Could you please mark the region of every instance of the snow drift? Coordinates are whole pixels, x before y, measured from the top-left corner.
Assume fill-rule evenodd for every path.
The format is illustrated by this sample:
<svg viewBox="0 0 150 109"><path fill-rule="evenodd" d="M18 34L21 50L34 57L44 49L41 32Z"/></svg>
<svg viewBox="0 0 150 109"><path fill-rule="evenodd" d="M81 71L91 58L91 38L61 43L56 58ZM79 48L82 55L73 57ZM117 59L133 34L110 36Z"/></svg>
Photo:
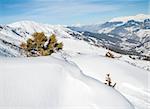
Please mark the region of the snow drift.
<svg viewBox="0 0 150 109"><path fill-rule="evenodd" d="M80 68L85 74L90 76L101 81L105 81L105 78L104 78L109 72L112 78L112 84L117 83L116 87L115 88L131 101L137 109L147 109L150 104L148 100L150 96L149 87L148 88L149 83L148 78L150 78L149 71L144 70L140 68L133 66L119 59L113 59L100 56L85 55L83 56L77 56L72 58L72 62L73 60Z"/></svg>
<svg viewBox="0 0 150 109"><path fill-rule="evenodd" d="M46 108L53 109L133 109L133 106L118 92L112 88L105 85L99 81L92 78L83 74L81 70L73 63L65 60L59 57L59 59L52 57L41 57L39 58L5 58L0 60L0 98L0 108L7 109L13 108L17 109L48 109Z"/></svg>

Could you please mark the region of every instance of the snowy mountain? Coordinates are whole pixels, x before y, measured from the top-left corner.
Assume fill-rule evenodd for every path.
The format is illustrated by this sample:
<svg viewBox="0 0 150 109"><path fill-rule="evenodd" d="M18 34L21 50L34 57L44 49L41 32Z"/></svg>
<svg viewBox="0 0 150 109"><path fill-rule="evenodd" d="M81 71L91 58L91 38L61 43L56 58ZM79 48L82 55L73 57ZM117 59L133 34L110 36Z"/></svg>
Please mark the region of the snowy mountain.
<svg viewBox="0 0 150 109"><path fill-rule="evenodd" d="M94 45L102 46L106 48L122 54L136 55L141 56L150 56L150 22L149 15L143 15L139 14L141 15L127 17L123 17L110 20L110 21L103 24L97 25L78 26L76 27L67 27L59 25L53 25L37 23L32 21L23 21L10 24L6 25L1 25L0 28L0 42L1 40L0 49L0 55L9 56L21 56L21 54L17 51L21 50L19 46L21 42L26 40L29 37L35 32L44 32L46 35L55 34L59 37L64 37L80 39L91 43ZM131 20L134 18L136 20Z"/></svg>
<svg viewBox="0 0 150 109"><path fill-rule="evenodd" d="M105 47L117 52L125 54L129 54L142 55L150 56L150 19L150 15L145 15L139 14L141 15L131 16L125 17L115 18L103 24L95 25L91 25L76 27L67 27L69 28L76 31L80 32L85 36L89 37L93 37L99 40L99 43L102 43Z"/></svg>
<svg viewBox="0 0 150 109"><path fill-rule="evenodd" d="M62 41L64 44L63 51L56 53L52 54L52 56L45 57L29 58L8 58L0 57L0 88L0 106L5 106L6 109L10 108L10 107L22 109L28 107L31 109L41 109L45 108L58 109L66 109L70 108L81 109L85 108L88 109L95 109L99 108L108 109L146 109L150 104L148 100L150 94L148 84L150 65L149 61L140 60L131 58L127 55L122 55L109 50L104 48L114 44L120 51L123 41L127 44L127 42L122 39L131 37L129 36L120 36L121 32L126 33L127 29L126 28L134 27L131 22L121 23L123 22L108 22L99 26L98 24L94 29L98 28L95 32L89 31L78 31L72 28L71 29L60 25L51 25L38 23L31 21L22 21L14 23L0 26L0 53L2 56L13 57L11 56L18 57L22 56L21 52L20 43L27 40L34 32L43 32L47 35L56 34L58 41ZM146 53L149 48L149 38L147 34L149 35L149 20L145 20L145 25L142 30L140 26L134 26L140 28L138 31L140 36L130 36L134 39L140 41L134 42L139 46L134 50L145 50L144 53ZM105 80L105 74L110 73L112 77L112 82L116 82L117 84L115 88L109 87L104 84ZM98 33L100 27L113 29L107 32ZM115 58L109 58L104 55L109 51L114 54ZM135 21L136 25L141 25L144 23ZM116 29L118 35L114 35L113 33ZM141 44L141 38L146 42ZM131 41L131 46L136 45ZM124 30L117 30L118 27ZM141 35L145 35L145 37L141 37ZM128 48L123 48L123 50L127 49ZM147 49L144 49L146 45ZM129 23L130 25L126 24Z"/></svg>
<svg viewBox="0 0 150 109"><path fill-rule="evenodd" d="M38 32L44 32L46 35L51 36L49 35L54 34L60 38L73 38L71 34L77 35L76 34L80 36L80 34L62 26L58 25L52 25L42 24L31 21L20 21L22 22L18 22L7 25L4 25L0 26L0 55L3 56L21 56L20 51L21 50L20 46L21 42L23 42L27 40L33 33Z"/></svg>
<svg viewBox="0 0 150 109"><path fill-rule="evenodd" d="M114 18L109 21L110 22L118 22L116 21L126 22L130 20L140 21L138 22L145 20L145 19L149 19L150 17L150 15L140 14L138 14L134 16L126 16Z"/></svg>

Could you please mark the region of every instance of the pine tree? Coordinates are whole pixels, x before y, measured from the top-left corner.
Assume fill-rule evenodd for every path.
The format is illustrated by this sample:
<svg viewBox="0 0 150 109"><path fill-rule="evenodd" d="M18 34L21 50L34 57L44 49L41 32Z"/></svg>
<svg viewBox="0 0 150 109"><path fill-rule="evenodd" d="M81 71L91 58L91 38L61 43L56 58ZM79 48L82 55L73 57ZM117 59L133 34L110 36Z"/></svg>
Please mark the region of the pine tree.
<svg viewBox="0 0 150 109"><path fill-rule="evenodd" d="M28 57L33 56L44 56L51 55L51 54L60 50L63 48L63 43L61 42L62 43L58 43L55 35L53 33L48 39L43 32L37 33L39 32L37 32L33 34L32 37L33 38L29 38L26 43L22 43L20 46L25 52L25 53Z"/></svg>
<svg viewBox="0 0 150 109"><path fill-rule="evenodd" d="M58 43L56 47L57 47L57 50L61 50L63 47L63 43L61 42L62 43Z"/></svg>
<svg viewBox="0 0 150 109"><path fill-rule="evenodd" d="M53 33L50 37L50 43L53 44L57 43L57 40L55 35Z"/></svg>

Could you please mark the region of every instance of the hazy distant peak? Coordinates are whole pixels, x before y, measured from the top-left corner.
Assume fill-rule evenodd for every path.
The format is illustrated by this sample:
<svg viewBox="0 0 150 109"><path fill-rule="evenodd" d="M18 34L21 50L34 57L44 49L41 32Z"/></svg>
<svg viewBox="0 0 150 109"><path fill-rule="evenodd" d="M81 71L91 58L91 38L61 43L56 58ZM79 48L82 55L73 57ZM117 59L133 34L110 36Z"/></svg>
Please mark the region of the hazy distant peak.
<svg viewBox="0 0 150 109"><path fill-rule="evenodd" d="M130 20L141 21L142 21L146 19L150 19L150 15L142 14L138 14L134 16L129 16L117 17L110 20L109 22L119 22L117 21L126 22Z"/></svg>

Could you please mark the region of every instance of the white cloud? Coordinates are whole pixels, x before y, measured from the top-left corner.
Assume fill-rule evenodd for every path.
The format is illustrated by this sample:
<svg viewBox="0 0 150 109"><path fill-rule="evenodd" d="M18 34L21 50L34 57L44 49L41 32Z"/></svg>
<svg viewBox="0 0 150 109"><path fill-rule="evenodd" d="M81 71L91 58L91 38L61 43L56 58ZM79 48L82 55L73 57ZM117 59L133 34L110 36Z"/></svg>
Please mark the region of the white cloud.
<svg viewBox="0 0 150 109"><path fill-rule="evenodd" d="M118 5L114 5L98 4L85 4L77 2L67 2L69 3L63 2L41 2L41 4L37 4L37 6L35 3L34 9L30 12L27 14L36 14L36 13L44 15L58 15L56 16L63 15L73 15L90 14L105 12L118 10L121 7ZM62 1L64 0L59 0Z"/></svg>

